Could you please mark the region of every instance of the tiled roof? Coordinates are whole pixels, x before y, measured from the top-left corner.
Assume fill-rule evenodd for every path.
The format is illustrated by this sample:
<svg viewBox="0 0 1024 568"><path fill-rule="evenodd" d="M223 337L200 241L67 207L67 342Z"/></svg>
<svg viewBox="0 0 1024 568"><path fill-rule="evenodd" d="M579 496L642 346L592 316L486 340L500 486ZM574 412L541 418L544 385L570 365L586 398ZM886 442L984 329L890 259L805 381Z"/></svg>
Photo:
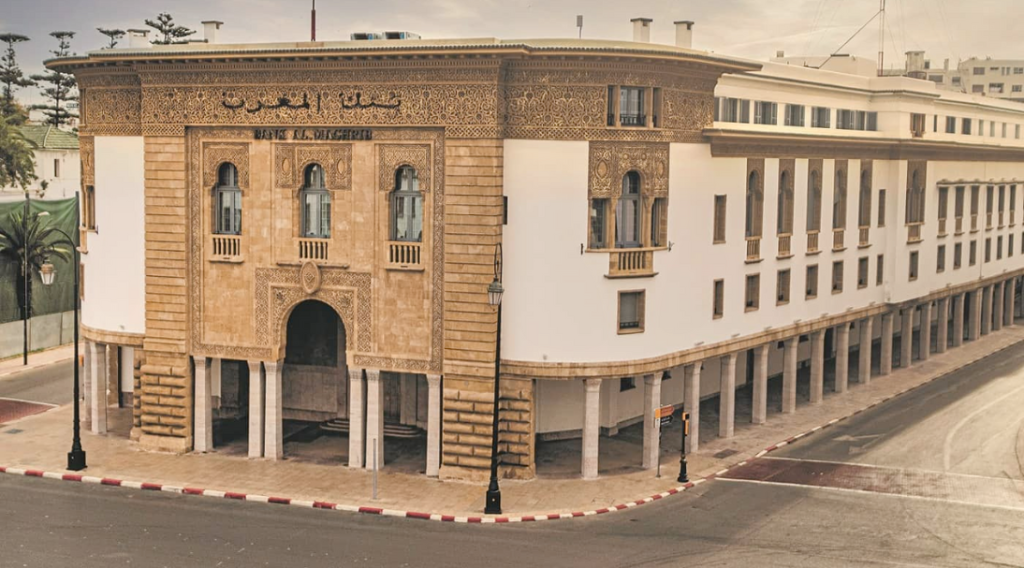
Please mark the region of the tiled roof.
<svg viewBox="0 0 1024 568"><path fill-rule="evenodd" d="M64 131L49 125L24 125L18 128L27 141L36 149L75 150L79 150L79 140L77 135L73 133Z"/></svg>

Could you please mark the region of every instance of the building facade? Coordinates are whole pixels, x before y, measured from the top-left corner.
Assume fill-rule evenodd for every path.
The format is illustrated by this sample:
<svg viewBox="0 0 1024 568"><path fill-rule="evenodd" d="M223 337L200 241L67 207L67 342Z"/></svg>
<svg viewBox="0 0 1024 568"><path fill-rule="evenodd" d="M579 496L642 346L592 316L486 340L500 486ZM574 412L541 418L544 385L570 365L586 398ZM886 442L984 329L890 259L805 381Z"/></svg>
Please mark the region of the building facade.
<svg viewBox="0 0 1024 568"><path fill-rule="evenodd" d="M836 352L835 390L848 388L851 353L870 362L873 345L881 351L880 375L911 363L917 337L920 359L1013 322L1024 255L1023 140L1024 111L1009 103L938 91L933 83L900 77L871 78L747 61L646 42L482 39L117 48L47 63L77 75L82 101L84 328L90 377L120 376L123 390L133 391L132 436L146 450L213 451L220 425L232 420L244 425L250 458L280 459L286 421L335 423L348 433L347 465L372 469L397 426L424 429L424 472L444 478L484 479L490 463L497 314L486 293L497 272L503 281L499 447L503 475L527 479L537 474L537 446L553 439L581 438L581 477L598 476L600 438L643 421L642 468L657 463L657 407L682 404L695 415L700 398L719 397L720 436L734 434L736 387L751 383L754 424L766 421L768 376L783 376L782 412L822 401L825 350ZM105 430L109 382L89 379L91 428ZM797 396L797 370L811 366L810 397ZM981 122L998 125L993 136L975 136Z"/></svg>
<svg viewBox="0 0 1024 568"><path fill-rule="evenodd" d="M72 199L80 187L80 172L79 141L77 135L48 125L30 124L17 127L33 151L36 178L29 188L29 193L33 199ZM0 188L0 201L23 200L26 193L19 187Z"/></svg>

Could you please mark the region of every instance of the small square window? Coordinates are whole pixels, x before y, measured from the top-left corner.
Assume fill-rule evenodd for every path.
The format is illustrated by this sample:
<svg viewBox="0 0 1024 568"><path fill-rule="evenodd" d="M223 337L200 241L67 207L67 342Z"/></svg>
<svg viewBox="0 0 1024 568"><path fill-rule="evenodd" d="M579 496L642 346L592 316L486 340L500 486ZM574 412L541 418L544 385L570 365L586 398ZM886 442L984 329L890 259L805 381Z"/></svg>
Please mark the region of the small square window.
<svg viewBox="0 0 1024 568"><path fill-rule="evenodd" d="M911 251L909 259L909 280L912 281L916 280L918 276L918 267L919 253L916 251Z"/></svg>
<svg viewBox="0 0 1024 568"><path fill-rule="evenodd" d="M746 276L745 303L745 311L754 311L759 309L759 274L754 274Z"/></svg>
<svg viewBox="0 0 1024 568"><path fill-rule="evenodd" d="M619 298L618 323L618 332L621 334L642 332L644 329L645 291L619 291Z"/></svg>
<svg viewBox="0 0 1024 568"><path fill-rule="evenodd" d="M868 274L869 266L868 257L862 257L858 259L858 270L857 283L858 289L867 287L868 283Z"/></svg>
<svg viewBox="0 0 1024 568"><path fill-rule="evenodd" d="M635 377L624 377L620 379L619 388L621 392L632 390L636 388Z"/></svg>
<svg viewBox="0 0 1024 568"><path fill-rule="evenodd" d="M812 299L817 297L818 293L818 265L809 265L806 270L806 299Z"/></svg>

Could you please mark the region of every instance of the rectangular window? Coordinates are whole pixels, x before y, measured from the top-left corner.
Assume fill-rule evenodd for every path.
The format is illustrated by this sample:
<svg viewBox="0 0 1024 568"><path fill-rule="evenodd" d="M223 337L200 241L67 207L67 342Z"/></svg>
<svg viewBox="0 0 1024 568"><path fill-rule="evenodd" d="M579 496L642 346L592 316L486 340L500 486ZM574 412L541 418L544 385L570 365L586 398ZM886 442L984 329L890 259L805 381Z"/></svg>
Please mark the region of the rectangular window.
<svg viewBox="0 0 1024 568"><path fill-rule="evenodd" d="M998 190L998 213L999 217L998 224L1001 229L1004 225L1005 210L1006 198L1006 187L1001 185Z"/></svg>
<svg viewBox="0 0 1024 568"><path fill-rule="evenodd" d="M979 84L977 85L973 85L972 88L972 93L984 93L984 85Z"/></svg>
<svg viewBox="0 0 1024 568"><path fill-rule="evenodd" d="M716 195L714 198L714 217L713 244L726 243L726 213L727 195Z"/></svg>
<svg viewBox="0 0 1024 568"><path fill-rule="evenodd" d="M995 94L999 94L1003 93L1004 87L1004 83L989 83L989 92Z"/></svg>
<svg viewBox="0 0 1024 568"><path fill-rule="evenodd" d="M791 271L788 269L778 270L777 281L777 305L789 304L790 299L790 291Z"/></svg>
<svg viewBox="0 0 1024 568"><path fill-rule="evenodd" d="M759 274L754 274L746 276L745 300L745 311L753 311L759 309Z"/></svg>
<svg viewBox="0 0 1024 568"><path fill-rule="evenodd" d="M972 132L972 119L968 118L962 118L962 124L961 133L965 135L970 135Z"/></svg>
<svg viewBox="0 0 1024 568"><path fill-rule="evenodd" d="M851 130L856 129L855 122L855 111L844 109L838 109L836 112L836 129Z"/></svg>
<svg viewBox="0 0 1024 568"><path fill-rule="evenodd" d="M655 128L660 128L662 125L661 117L663 113L663 97L661 88L652 88L652 107L651 112L652 118L651 125Z"/></svg>
<svg viewBox="0 0 1024 568"><path fill-rule="evenodd" d="M808 265L806 271L806 280L805 284L806 294L806 299L812 299L817 297L818 293L818 265Z"/></svg>
<svg viewBox="0 0 1024 568"><path fill-rule="evenodd" d="M985 251L984 262L987 263L991 262L991 238L985 238Z"/></svg>
<svg viewBox="0 0 1024 568"><path fill-rule="evenodd" d="M996 136L996 125L994 121L990 121L989 130L989 136L994 137Z"/></svg>
<svg viewBox="0 0 1024 568"><path fill-rule="evenodd" d="M955 233L959 235L963 232L964 199L965 188L962 185L955 188L955 202L954 206L955 222Z"/></svg>
<svg viewBox="0 0 1024 568"><path fill-rule="evenodd" d="M886 208L886 189L880 189L878 199L878 211L877 226L880 228L885 226Z"/></svg>
<svg viewBox="0 0 1024 568"><path fill-rule="evenodd" d="M884 277L884 255L880 254L876 258L876 286L882 285Z"/></svg>
<svg viewBox="0 0 1024 568"><path fill-rule="evenodd" d="M722 106L720 112L719 117L722 122L740 123L749 123L749 100L725 97L721 99Z"/></svg>
<svg viewBox="0 0 1024 568"><path fill-rule="evenodd" d="M985 121L983 120L979 120L979 124L978 135L980 136L984 136L985 125Z"/></svg>
<svg viewBox="0 0 1024 568"><path fill-rule="evenodd" d="M912 136L916 138L923 137L925 130L925 120L926 118L924 114L919 114L915 113L911 115L911 126Z"/></svg>
<svg viewBox="0 0 1024 568"><path fill-rule="evenodd" d="M812 107L812 127L817 128L830 128L831 109L824 107Z"/></svg>
<svg viewBox="0 0 1024 568"><path fill-rule="evenodd" d="M986 228L991 229L993 225L993 211L995 203L994 204L995 187L990 185L986 187Z"/></svg>
<svg viewBox="0 0 1024 568"><path fill-rule="evenodd" d="M870 131L877 131L878 127L877 112L872 111L866 113L866 119L865 130Z"/></svg>
<svg viewBox="0 0 1024 568"><path fill-rule="evenodd" d="M832 293L837 294L843 292L843 261L834 261L832 267Z"/></svg>
<svg viewBox="0 0 1024 568"><path fill-rule="evenodd" d="M619 387L621 392L632 390L636 388L635 379L634 377L625 377L620 379Z"/></svg>
<svg viewBox="0 0 1024 568"><path fill-rule="evenodd" d="M95 231L97 227L95 213L95 199L96 199L94 186L88 185L85 189L83 202L82 221L83 226L88 230Z"/></svg>
<svg viewBox="0 0 1024 568"><path fill-rule="evenodd" d="M909 281L915 281L918 276L918 269L919 253L916 251L911 251L909 257Z"/></svg>
<svg viewBox="0 0 1024 568"><path fill-rule="evenodd" d="M956 117L946 117L946 133L951 134L956 134Z"/></svg>
<svg viewBox="0 0 1024 568"><path fill-rule="evenodd" d="M1007 123L1003 122L1005 123L1002 123L1001 133L1001 137L1003 138L1007 138ZM1014 87L1019 87L1017 86L1016 86Z"/></svg>
<svg viewBox="0 0 1024 568"><path fill-rule="evenodd" d="M1007 257L1013 257L1015 252L1014 247L1014 235L1010 234L1007 238L1008 239L1007 244Z"/></svg>
<svg viewBox="0 0 1024 568"><path fill-rule="evenodd" d="M754 124L777 125L777 103L771 102L758 101L754 103L755 109Z"/></svg>
<svg viewBox="0 0 1024 568"><path fill-rule="evenodd" d="M937 254L936 267L937 273L941 273L945 271L946 255L946 245L939 245L937 248Z"/></svg>
<svg viewBox="0 0 1024 568"><path fill-rule="evenodd" d="M620 126L646 126L645 102L646 94L646 89L638 87L625 87L620 87L619 100L619 122Z"/></svg>
<svg viewBox="0 0 1024 568"><path fill-rule="evenodd" d="M973 70L973 75L984 75L985 71L985 67L974 67Z"/></svg>
<svg viewBox="0 0 1024 568"><path fill-rule="evenodd" d="M1001 260L1003 255L1003 236L998 236L996 243L996 260Z"/></svg>
<svg viewBox="0 0 1024 568"><path fill-rule="evenodd" d="M953 266L954 270L960 269L962 265L962 243L955 243L954 248L954 253Z"/></svg>
<svg viewBox="0 0 1024 568"><path fill-rule="evenodd" d="M644 328L645 292L641 290L637 291L619 291L618 330L620 334L642 332Z"/></svg>
<svg viewBox="0 0 1024 568"><path fill-rule="evenodd" d="M977 240L971 240L969 246L969 266L975 266L977 262Z"/></svg>
<svg viewBox="0 0 1024 568"><path fill-rule="evenodd" d="M1016 199L1016 185L1011 185L1009 189L1009 223L1011 227L1015 225Z"/></svg>
<svg viewBox="0 0 1024 568"><path fill-rule="evenodd" d="M868 257L862 257L858 259L858 266L857 285L858 289L868 287L868 279L869 261Z"/></svg>
<svg viewBox="0 0 1024 568"><path fill-rule="evenodd" d="M590 211L590 248L595 249L599 249L608 248L607 230L608 228L608 207L609 199L592 199Z"/></svg>
<svg viewBox="0 0 1024 568"><path fill-rule="evenodd" d="M666 198L655 198L652 204L651 215L651 225L650 246L655 247L663 247L667 245L667 217L666 213L667 207L666 202Z"/></svg>
<svg viewBox="0 0 1024 568"><path fill-rule="evenodd" d="M724 313L724 280L718 279L713 282L713 319L717 319L723 317Z"/></svg>
<svg viewBox="0 0 1024 568"><path fill-rule="evenodd" d="M790 126L801 127L805 126L805 106L800 105L786 104L785 125Z"/></svg>
<svg viewBox="0 0 1024 568"><path fill-rule="evenodd" d="M615 86L609 86L607 93L607 125L612 127L617 126L616 111L616 96L618 91ZM717 96L715 99L715 120L717 120L718 110L720 100Z"/></svg>
<svg viewBox="0 0 1024 568"><path fill-rule="evenodd" d="M61 177L60 170L60 160L58 159L54 159L54 176L55 178L59 178Z"/></svg>
<svg viewBox="0 0 1024 568"><path fill-rule="evenodd" d="M948 187L939 187L938 212L938 221L939 235L946 235L946 224L948 205Z"/></svg>
<svg viewBox="0 0 1024 568"><path fill-rule="evenodd" d="M971 231L978 231L978 217L980 205L980 186L971 186Z"/></svg>

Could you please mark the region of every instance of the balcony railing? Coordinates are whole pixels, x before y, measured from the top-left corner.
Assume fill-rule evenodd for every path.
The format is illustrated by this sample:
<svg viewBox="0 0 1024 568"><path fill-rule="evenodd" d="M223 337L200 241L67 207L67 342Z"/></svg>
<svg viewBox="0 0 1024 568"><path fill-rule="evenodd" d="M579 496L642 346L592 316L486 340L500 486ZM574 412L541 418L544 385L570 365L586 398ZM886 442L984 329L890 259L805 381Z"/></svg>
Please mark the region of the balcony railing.
<svg viewBox="0 0 1024 568"><path fill-rule="evenodd" d="M241 252L241 237L237 235L212 235L211 242L211 246L210 250L213 257L224 258L236 258L240 256Z"/></svg>
<svg viewBox="0 0 1024 568"><path fill-rule="evenodd" d="M778 235L778 258L787 258L792 256L792 252L791 243L792 239L791 235Z"/></svg>
<svg viewBox="0 0 1024 568"><path fill-rule="evenodd" d="M609 272L609 277L626 277L649 276L654 274L653 265L653 249L645 248L647 249L631 249L615 250L610 253Z"/></svg>
<svg viewBox="0 0 1024 568"><path fill-rule="evenodd" d="M746 254L746 261L757 261L761 259L760 254L760 245L761 237L747 237L746 241L747 245Z"/></svg>
<svg viewBox="0 0 1024 568"><path fill-rule="evenodd" d="M418 242L394 241L388 243L388 268L405 269L418 269L422 268L422 244Z"/></svg>
<svg viewBox="0 0 1024 568"><path fill-rule="evenodd" d="M963 217L955 217L955 229L954 231L957 236L963 233Z"/></svg>
<svg viewBox="0 0 1024 568"><path fill-rule="evenodd" d="M302 260L315 260L324 261L328 260L328 245L329 241L325 239L304 239L299 239L299 258Z"/></svg>
<svg viewBox="0 0 1024 568"><path fill-rule="evenodd" d="M907 226L908 230L908 243L919 242L922 240L921 235L921 224L915 223Z"/></svg>
<svg viewBox="0 0 1024 568"><path fill-rule="evenodd" d="M807 234L807 253L814 253L819 251L819 231L814 231Z"/></svg>
<svg viewBox="0 0 1024 568"><path fill-rule="evenodd" d="M946 219L941 217L938 221L938 236L942 237L947 235L946 226Z"/></svg>
<svg viewBox="0 0 1024 568"><path fill-rule="evenodd" d="M869 245L870 227L863 226L859 228L859 247L865 247Z"/></svg>
<svg viewBox="0 0 1024 568"><path fill-rule="evenodd" d="M620 126L646 126L646 115L642 114L620 114L619 121Z"/></svg>
<svg viewBox="0 0 1024 568"><path fill-rule="evenodd" d="M844 243L844 239L845 229L833 229L833 251L839 251L845 249Z"/></svg>

